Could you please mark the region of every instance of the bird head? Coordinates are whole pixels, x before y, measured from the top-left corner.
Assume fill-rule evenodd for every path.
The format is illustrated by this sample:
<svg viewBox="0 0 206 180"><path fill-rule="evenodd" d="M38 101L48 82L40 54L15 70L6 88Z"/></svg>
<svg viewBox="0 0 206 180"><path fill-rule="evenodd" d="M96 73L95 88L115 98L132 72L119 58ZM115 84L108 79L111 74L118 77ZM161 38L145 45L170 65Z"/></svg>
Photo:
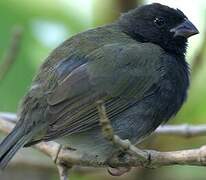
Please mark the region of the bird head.
<svg viewBox="0 0 206 180"><path fill-rule="evenodd" d="M189 20L183 12L178 9L171 8L167 6L157 3L141 6L122 15L118 22L123 31L136 40L142 42L151 42L157 44L170 53L181 54L185 54L187 45L187 39L192 36L199 33L197 29Z"/></svg>

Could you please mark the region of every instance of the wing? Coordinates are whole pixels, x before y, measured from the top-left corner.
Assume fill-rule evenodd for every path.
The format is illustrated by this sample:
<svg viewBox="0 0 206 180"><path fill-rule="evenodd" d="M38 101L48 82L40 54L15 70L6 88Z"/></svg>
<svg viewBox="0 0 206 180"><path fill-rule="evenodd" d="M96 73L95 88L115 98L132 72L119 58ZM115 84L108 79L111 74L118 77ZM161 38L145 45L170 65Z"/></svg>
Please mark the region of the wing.
<svg viewBox="0 0 206 180"><path fill-rule="evenodd" d="M102 98L105 102L108 116L111 121L119 114L145 97L149 95L157 88L156 84L160 80L161 74L159 71L159 67L161 56L161 49L156 46L149 43L139 44L112 44L106 45L92 52L85 57L84 63L77 64L72 70L68 67L66 69L68 61L63 61L62 64L56 67L55 71L58 82L56 86L52 89L47 98L48 106L46 113L46 118L48 119L49 125L48 129L43 139L46 140L51 140L61 136L83 132L98 126L99 122L98 113L96 107L96 101Z"/></svg>

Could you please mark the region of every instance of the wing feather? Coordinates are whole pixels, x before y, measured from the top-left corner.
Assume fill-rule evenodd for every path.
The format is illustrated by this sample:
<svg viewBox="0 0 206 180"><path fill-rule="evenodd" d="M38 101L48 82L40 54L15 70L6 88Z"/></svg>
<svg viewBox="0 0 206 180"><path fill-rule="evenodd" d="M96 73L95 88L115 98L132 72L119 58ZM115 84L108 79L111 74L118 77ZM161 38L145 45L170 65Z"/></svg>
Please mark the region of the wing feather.
<svg viewBox="0 0 206 180"><path fill-rule="evenodd" d="M79 63L78 65L74 65L74 69L69 68L69 72L68 74L63 64L57 68L56 72L59 80L57 86L52 90L47 99L48 105L46 116L49 122L49 126L43 140L51 140L63 136L83 132L99 126L99 119L96 104L97 100L102 99L105 101L107 113L111 121L112 121L121 113L140 101L151 93L150 88L154 90L155 84L159 81L161 74L157 71L160 57L150 56L153 50L158 51L157 47L148 43L139 45L137 44L120 44L116 43L114 44L106 45L92 52L85 57L84 63ZM64 73L60 72L63 68ZM63 62L67 65L67 61Z"/></svg>

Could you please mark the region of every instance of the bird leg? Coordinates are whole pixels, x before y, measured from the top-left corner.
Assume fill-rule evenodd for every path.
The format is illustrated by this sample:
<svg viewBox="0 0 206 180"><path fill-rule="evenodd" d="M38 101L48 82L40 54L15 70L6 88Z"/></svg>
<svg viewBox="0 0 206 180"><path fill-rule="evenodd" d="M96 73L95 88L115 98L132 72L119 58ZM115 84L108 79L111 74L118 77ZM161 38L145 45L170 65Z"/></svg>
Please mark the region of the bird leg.
<svg viewBox="0 0 206 180"><path fill-rule="evenodd" d="M143 164L147 163L149 158L150 158L148 153L144 151L139 149L133 145L132 145L130 141L126 139L127 140L122 140L119 136L115 135L109 119L107 116L106 111L106 109L103 101L97 101L97 106L100 118L100 124L102 128L102 132L104 137L109 141L119 148L120 148L121 152L125 153L129 155L133 155L137 156L142 164ZM116 176L121 175L127 172L132 168L128 167L114 167L116 168L109 166L111 167L108 171L111 175L115 175Z"/></svg>

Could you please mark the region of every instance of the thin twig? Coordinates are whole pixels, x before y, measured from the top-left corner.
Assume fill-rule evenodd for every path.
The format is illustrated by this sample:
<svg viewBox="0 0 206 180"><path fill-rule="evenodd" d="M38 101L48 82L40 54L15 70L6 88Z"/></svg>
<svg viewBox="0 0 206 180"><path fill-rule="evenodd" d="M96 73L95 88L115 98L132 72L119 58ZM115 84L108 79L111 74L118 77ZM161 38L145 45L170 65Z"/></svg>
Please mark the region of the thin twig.
<svg viewBox="0 0 206 180"><path fill-rule="evenodd" d="M62 164L61 164L57 165L57 166L60 178L60 180L68 180L68 176L69 168L66 166Z"/></svg>
<svg viewBox="0 0 206 180"><path fill-rule="evenodd" d="M0 119L3 119L9 121L7 122L16 123L17 121L17 115L15 113L5 112L0 112Z"/></svg>
<svg viewBox="0 0 206 180"><path fill-rule="evenodd" d="M202 146L202 147L195 149L177 151L167 152L161 152L148 150L146 151L149 155L150 159L148 159L146 163L146 167L153 167L173 165L185 165L206 166L206 146ZM58 156L58 162L62 162L70 167L71 163L73 165L87 166L94 167L108 167L108 163L106 160L101 162L97 161L95 155L89 154L80 154L75 151L70 150L62 148ZM142 166L142 162L140 161L138 156L132 155L127 158L124 158L120 160L118 158L114 158L110 160L109 165L113 167L137 167ZM34 146L34 147L53 159L55 158L59 148L59 144L51 141L52 142L42 142ZM15 123L10 122L6 119L0 118L0 131L8 133L13 129Z"/></svg>
<svg viewBox="0 0 206 180"><path fill-rule="evenodd" d="M17 58L20 49L21 39L22 41L22 36L23 32L21 27L15 27L13 32L12 34L11 41L10 45L2 62L3 62L0 66L0 83L3 80L11 68Z"/></svg>
<svg viewBox="0 0 206 180"><path fill-rule="evenodd" d="M196 125L183 124L179 125L167 125L161 126L155 130L154 134L159 135L169 135L178 136L186 138L189 138L199 136L206 136L206 124Z"/></svg>

